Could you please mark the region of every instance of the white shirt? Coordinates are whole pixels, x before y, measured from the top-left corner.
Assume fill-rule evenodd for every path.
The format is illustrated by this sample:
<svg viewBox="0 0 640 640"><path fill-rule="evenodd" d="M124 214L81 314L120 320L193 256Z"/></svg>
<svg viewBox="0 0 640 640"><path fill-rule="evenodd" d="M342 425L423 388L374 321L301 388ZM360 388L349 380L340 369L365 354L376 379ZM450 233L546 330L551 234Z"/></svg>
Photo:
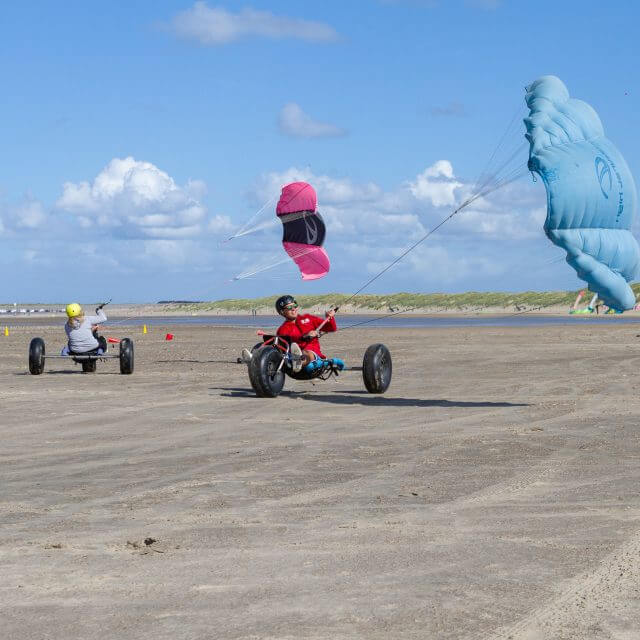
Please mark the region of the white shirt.
<svg viewBox="0 0 640 640"><path fill-rule="evenodd" d="M108 319L102 310L98 310L96 316L85 316L83 321L80 323L71 318L65 325L65 330L68 337L68 344L70 352L83 353L96 349L99 345L98 341L94 337L91 329L93 325L104 322Z"/></svg>

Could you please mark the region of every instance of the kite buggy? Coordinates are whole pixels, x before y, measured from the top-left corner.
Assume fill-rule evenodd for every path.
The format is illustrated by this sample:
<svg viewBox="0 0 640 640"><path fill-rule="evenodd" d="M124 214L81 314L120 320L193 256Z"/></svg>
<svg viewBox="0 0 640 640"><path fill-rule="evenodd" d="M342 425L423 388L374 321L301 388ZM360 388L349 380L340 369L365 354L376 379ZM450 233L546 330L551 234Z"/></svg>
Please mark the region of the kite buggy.
<svg viewBox="0 0 640 640"><path fill-rule="evenodd" d="M247 363L250 382L258 397L277 397L283 389L286 375L298 380L326 380L333 376L338 376L346 367L342 359L335 357L328 358L321 352L319 339L322 334L337 331L335 316L338 306L326 312L325 319L309 314L299 314L297 301L290 294L279 297L275 304L276 310L285 319L274 336L261 331L256 332L262 337L263 342L256 344L251 351L244 349L242 356L238 361ZM382 344L373 344L366 350L361 368L365 387L369 393L380 394L386 391L391 381L392 371L392 359L388 348Z"/></svg>
<svg viewBox="0 0 640 640"><path fill-rule="evenodd" d="M119 342L119 354L108 354L107 339L98 335L98 323L108 320L102 309L109 303L103 303L97 307L95 316L85 316L81 306L75 302L66 306L68 320L64 327L69 340L59 355L46 355L44 339L37 337L32 339L29 348L29 370L32 375L39 375L43 373L46 359L54 358L71 360L77 364L81 364L83 373L95 373L98 360L119 359L120 374L132 374L134 367L134 349L132 340L128 338L118 340L109 338L109 341Z"/></svg>
<svg viewBox="0 0 640 640"><path fill-rule="evenodd" d="M286 375L297 380L326 380L333 376L337 377L344 368L344 364L336 358L322 359L320 365L311 370L305 369L295 371L294 356L291 351L291 343L285 337L263 334L263 343L258 343L253 347L248 364L248 373L250 382L258 397L277 397L283 389ZM383 394L391 384L392 370L392 361L390 351L383 343L370 345L365 352L361 369L365 388L370 394ZM346 370L357 371L361 368L354 367Z"/></svg>
<svg viewBox="0 0 640 640"><path fill-rule="evenodd" d="M54 358L56 359L71 360L77 364L81 364L83 373L92 373L96 371L96 367L99 360L104 361L111 359L115 359L119 360L120 370L120 374L129 374L133 373L134 367L134 348L133 341L127 337L120 340L119 353L113 355L106 352L97 353L98 350L84 353L71 353L67 355L46 355L44 339L37 337L31 340L29 348L29 370L32 375L39 375L44 372L45 364L45 360Z"/></svg>

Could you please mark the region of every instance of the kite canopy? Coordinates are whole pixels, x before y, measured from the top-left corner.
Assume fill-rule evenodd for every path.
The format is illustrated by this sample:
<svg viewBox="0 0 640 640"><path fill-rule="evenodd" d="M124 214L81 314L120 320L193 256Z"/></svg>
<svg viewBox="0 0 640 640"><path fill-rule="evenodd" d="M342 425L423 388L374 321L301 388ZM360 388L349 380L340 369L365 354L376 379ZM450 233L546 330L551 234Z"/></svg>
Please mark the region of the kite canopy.
<svg viewBox="0 0 640 640"><path fill-rule="evenodd" d="M526 102L531 112L524 121L530 146L529 169L539 174L547 190L547 217L543 228L550 240L567 252L566 260L608 306L618 310L631 309L635 304L635 296L628 283L637 278L640 270L640 248L630 230L636 212L637 196L634 180L622 155L605 136L601 121L592 107L583 101L571 98L565 85L556 76L543 76L527 87Z"/></svg>
<svg viewBox="0 0 640 640"><path fill-rule="evenodd" d="M316 210L317 204L316 193L312 186L305 182L296 182L284 186L276 208L276 213L283 225L283 245L286 251L300 269L303 280L311 280L320 278L327 274L330 268L330 263L328 255L322 247L325 238L326 230L323 219Z"/></svg>

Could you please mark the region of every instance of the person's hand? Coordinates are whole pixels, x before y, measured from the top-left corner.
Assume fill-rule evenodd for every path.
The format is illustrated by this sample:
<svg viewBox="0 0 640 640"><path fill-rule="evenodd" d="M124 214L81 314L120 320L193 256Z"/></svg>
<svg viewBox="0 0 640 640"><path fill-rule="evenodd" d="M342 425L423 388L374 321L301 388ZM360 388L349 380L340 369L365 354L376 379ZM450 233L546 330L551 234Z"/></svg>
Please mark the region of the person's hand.
<svg viewBox="0 0 640 640"><path fill-rule="evenodd" d="M313 338L315 338L319 336L319 335L318 331L314 330L310 330L306 335L306 337Z"/></svg>
<svg viewBox="0 0 640 640"><path fill-rule="evenodd" d="M334 317L336 312L335 309L331 309L325 313L326 317L330 318Z"/></svg>

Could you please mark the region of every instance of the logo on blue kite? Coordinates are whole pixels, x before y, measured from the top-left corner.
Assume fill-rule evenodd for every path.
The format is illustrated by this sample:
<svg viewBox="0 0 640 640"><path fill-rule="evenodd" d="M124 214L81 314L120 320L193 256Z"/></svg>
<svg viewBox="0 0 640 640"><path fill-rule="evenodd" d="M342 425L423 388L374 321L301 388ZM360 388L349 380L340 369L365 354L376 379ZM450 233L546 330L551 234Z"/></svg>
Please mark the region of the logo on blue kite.
<svg viewBox="0 0 640 640"><path fill-rule="evenodd" d="M599 156L595 157L595 163L596 175L603 195L607 200L609 197L609 193L612 187L612 176L610 167L606 160Z"/></svg>

